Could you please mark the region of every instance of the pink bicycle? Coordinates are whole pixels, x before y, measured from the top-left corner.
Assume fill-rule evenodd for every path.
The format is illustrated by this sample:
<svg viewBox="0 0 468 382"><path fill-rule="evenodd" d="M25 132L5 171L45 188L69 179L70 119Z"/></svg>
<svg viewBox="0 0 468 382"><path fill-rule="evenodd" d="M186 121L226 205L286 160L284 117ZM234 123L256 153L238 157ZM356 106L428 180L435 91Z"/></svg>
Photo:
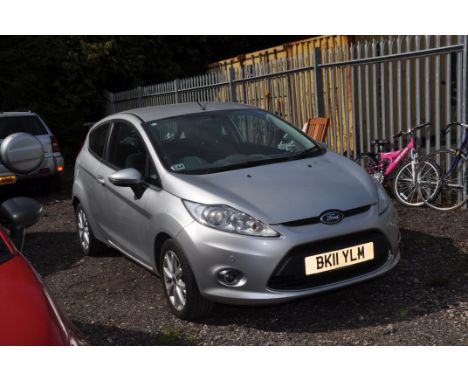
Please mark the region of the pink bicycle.
<svg viewBox="0 0 468 382"><path fill-rule="evenodd" d="M388 152L384 152L384 146L389 144L389 140L381 139L373 140L371 143L377 147L377 153L368 152L360 154L355 161L360 165L379 183L389 180L391 184L393 192L398 201L406 206L423 206L425 201L421 199L418 192L419 184L430 181L430 179L438 174L437 166L430 161L426 161L421 164L424 168L419 167L419 159L418 151L420 147L420 139L414 136L416 131L423 128L427 129L431 123L424 123L405 132L400 132L392 137L394 139L406 135L410 136L408 143L402 149ZM409 154L410 160L404 160Z"/></svg>

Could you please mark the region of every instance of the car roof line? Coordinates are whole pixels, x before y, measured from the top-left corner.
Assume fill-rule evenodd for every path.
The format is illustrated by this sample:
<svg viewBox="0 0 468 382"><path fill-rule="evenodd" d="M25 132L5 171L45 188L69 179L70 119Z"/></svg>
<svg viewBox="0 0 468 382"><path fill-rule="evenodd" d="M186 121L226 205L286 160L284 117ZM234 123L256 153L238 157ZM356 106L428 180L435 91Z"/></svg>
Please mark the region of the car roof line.
<svg viewBox="0 0 468 382"><path fill-rule="evenodd" d="M141 121L142 123L146 123L145 122L141 117L134 113L130 113L126 112L124 113L135 117Z"/></svg>

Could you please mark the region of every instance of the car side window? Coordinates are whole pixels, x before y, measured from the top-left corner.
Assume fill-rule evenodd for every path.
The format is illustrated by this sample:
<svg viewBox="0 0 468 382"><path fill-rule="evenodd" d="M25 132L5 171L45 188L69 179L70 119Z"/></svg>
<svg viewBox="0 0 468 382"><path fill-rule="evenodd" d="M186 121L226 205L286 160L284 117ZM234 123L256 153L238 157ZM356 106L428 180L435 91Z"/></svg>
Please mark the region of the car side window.
<svg viewBox="0 0 468 382"><path fill-rule="evenodd" d="M156 170L149 156L145 145L135 127L120 121L115 121L113 127L109 143L109 148L107 151L106 161L110 164L118 169L133 168L137 169L144 177L147 182L154 184L158 183L158 178Z"/></svg>
<svg viewBox="0 0 468 382"><path fill-rule="evenodd" d="M10 259L12 254L4 241L3 236L7 236L6 235L3 231L0 234L0 264ZM2 229L1 227L0 230Z"/></svg>
<svg viewBox="0 0 468 382"><path fill-rule="evenodd" d="M108 131L110 124L105 124L96 128L90 133L89 138L89 147L90 151L100 158L103 158L104 150Z"/></svg>

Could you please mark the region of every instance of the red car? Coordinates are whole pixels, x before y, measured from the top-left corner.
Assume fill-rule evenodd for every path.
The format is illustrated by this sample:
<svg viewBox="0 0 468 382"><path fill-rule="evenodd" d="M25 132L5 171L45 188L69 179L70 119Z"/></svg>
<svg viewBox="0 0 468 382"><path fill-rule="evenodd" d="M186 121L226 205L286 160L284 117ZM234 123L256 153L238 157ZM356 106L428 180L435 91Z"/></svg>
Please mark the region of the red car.
<svg viewBox="0 0 468 382"><path fill-rule="evenodd" d="M17 248L22 248L25 229L38 221L43 207L35 200L21 197L17 197L3 202L0 206L0 345L84 345L85 341L53 300L40 277L30 264Z"/></svg>

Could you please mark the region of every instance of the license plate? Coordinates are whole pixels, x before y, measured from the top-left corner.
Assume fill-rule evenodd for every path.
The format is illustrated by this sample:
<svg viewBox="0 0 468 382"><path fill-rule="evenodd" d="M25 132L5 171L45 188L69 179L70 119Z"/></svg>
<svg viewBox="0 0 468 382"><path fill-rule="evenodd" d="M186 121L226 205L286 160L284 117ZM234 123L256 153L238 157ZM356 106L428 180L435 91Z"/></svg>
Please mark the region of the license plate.
<svg viewBox="0 0 468 382"><path fill-rule="evenodd" d="M14 175L10 176L0 176L0 185L11 184L16 183L17 178L15 177L17 176Z"/></svg>
<svg viewBox="0 0 468 382"><path fill-rule="evenodd" d="M305 257L305 274L308 275L316 274L333 270L372 260L374 259L374 246L372 241L367 243L358 245L330 252L323 253L311 256Z"/></svg>

